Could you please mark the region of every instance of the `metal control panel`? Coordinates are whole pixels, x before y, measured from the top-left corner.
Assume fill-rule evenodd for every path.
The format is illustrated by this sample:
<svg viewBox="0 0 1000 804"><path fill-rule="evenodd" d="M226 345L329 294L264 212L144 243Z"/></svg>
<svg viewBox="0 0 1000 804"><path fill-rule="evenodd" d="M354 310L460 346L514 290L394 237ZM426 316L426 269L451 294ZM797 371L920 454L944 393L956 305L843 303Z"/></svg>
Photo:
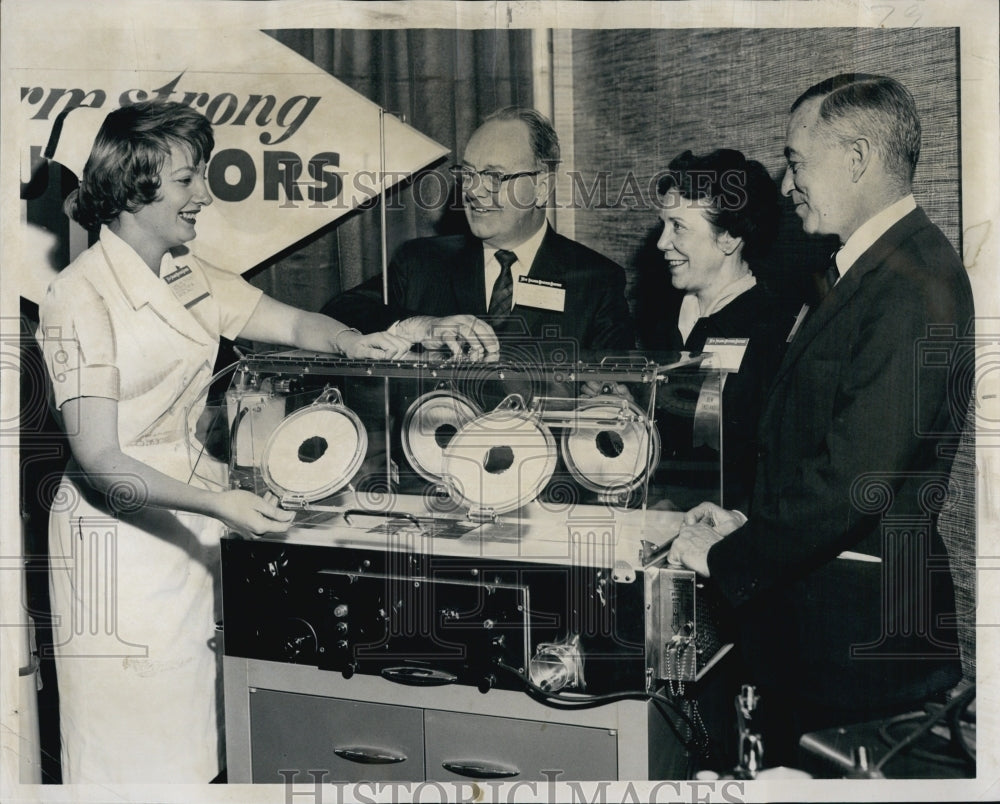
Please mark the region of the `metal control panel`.
<svg viewBox="0 0 1000 804"><path fill-rule="evenodd" d="M577 565L359 547L230 538L223 542L223 582L226 654L247 658L304 664L350 676L356 673L380 675L394 681L415 685L458 683L488 688L525 689L524 675L544 689L565 689L596 694L653 689L662 680L695 681L728 649L724 621L707 587L690 571L675 568Z"/></svg>

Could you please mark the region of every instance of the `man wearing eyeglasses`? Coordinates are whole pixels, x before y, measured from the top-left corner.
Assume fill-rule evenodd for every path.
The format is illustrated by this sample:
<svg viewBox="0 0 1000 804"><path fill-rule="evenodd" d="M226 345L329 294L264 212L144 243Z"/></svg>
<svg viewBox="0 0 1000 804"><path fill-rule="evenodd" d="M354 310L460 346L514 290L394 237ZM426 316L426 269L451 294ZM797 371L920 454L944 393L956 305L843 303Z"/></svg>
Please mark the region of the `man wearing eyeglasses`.
<svg viewBox="0 0 1000 804"><path fill-rule="evenodd" d="M405 243L395 254L389 269L389 305L382 304L381 277L331 300L322 311L366 332L385 328L426 347L478 354L496 351L503 338L529 338L538 343L572 343L578 353L590 350L625 350L634 347L633 329L624 293L625 275L621 267L591 249L557 234L546 223L546 209L554 188L555 168L560 158L559 140L549 121L535 110L509 107L492 114L470 138L461 163L450 168L461 192L470 234L416 239Z"/></svg>

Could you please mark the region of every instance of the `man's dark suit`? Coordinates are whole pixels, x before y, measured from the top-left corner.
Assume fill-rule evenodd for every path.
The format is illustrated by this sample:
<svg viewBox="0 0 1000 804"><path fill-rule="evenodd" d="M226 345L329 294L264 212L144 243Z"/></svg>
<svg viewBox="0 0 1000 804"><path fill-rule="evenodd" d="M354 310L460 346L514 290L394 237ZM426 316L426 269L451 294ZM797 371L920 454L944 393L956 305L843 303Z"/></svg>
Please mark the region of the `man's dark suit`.
<svg viewBox="0 0 1000 804"><path fill-rule="evenodd" d="M751 681L773 692L769 703L805 730L824 727L822 711L844 722L914 705L955 684L960 676L955 632L946 619L954 612L953 592L944 548L934 524L947 487L950 456L939 449L954 439L970 389L969 363L961 374L963 337L969 334L974 308L967 274L950 244L919 208L909 213L867 250L805 321L784 355L760 420L757 476L748 523L709 549L710 577L736 607ZM845 549L881 558L881 563L836 558Z"/></svg>
<svg viewBox="0 0 1000 804"><path fill-rule="evenodd" d="M445 316L468 313L487 320L483 242L474 237L461 235L417 239L406 242L397 251L389 267L389 305L382 304L381 276L331 300L321 311L367 333L386 328L395 321L415 315ZM516 305L510 317L498 328L498 335L527 335L536 339L572 339L579 350L610 349L630 349L634 347L633 328L624 294L625 276L621 267L596 252L548 229L528 273L531 278L559 283L566 289L563 312Z"/></svg>

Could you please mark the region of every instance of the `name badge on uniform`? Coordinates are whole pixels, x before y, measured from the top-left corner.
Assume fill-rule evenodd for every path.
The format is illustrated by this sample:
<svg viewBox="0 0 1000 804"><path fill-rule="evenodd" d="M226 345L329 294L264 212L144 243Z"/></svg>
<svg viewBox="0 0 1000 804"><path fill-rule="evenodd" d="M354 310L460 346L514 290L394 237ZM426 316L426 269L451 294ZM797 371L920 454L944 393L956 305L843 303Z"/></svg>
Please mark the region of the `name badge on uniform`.
<svg viewBox="0 0 1000 804"><path fill-rule="evenodd" d="M514 290L514 305L525 306L563 312L565 303L565 289L562 283L532 278L528 276L520 276Z"/></svg>
<svg viewBox="0 0 1000 804"><path fill-rule="evenodd" d="M701 365L706 368L723 370L737 374L749 342L749 338L723 338L715 337L706 339L703 351L709 353Z"/></svg>
<svg viewBox="0 0 1000 804"><path fill-rule="evenodd" d="M190 308L200 301L209 296L208 288L200 273L195 273L187 265L177 267L173 272L162 277L176 297L186 308Z"/></svg>

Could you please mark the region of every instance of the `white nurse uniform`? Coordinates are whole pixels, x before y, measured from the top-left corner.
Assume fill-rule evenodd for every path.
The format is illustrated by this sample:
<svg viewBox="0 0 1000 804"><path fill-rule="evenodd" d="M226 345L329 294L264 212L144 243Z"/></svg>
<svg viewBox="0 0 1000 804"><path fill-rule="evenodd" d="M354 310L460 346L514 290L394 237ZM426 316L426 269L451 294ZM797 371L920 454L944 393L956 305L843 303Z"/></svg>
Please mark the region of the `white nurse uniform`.
<svg viewBox="0 0 1000 804"><path fill-rule="evenodd" d="M208 782L218 773L221 748L217 661L214 636L221 522L203 516L142 506L143 490L133 477L114 478L115 510L87 484L79 467L71 460L60 482L50 516L50 580L62 744L63 782ZM262 293L240 277L203 264L192 255L165 256L158 278L127 244L105 227L98 241L55 278L40 306L39 334L57 410L71 397L92 396L117 399L119 443L127 454L176 479L210 488L225 489L225 466L206 455L200 456L194 473L190 440L201 396L213 373L220 336L235 338L247 323Z"/></svg>

